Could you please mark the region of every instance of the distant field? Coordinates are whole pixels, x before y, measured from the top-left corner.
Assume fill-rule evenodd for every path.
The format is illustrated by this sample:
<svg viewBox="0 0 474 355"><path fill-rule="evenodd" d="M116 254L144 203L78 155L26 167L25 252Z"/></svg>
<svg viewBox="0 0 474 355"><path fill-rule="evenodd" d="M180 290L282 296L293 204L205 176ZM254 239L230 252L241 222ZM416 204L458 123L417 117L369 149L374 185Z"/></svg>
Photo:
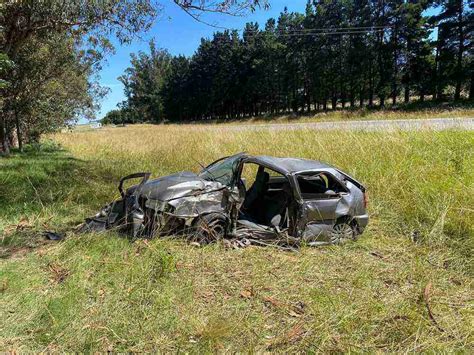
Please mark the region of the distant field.
<svg viewBox="0 0 474 355"><path fill-rule="evenodd" d="M189 122L187 123L203 125L216 124L227 124L234 125L272 123L272 124L322 122L348 121L367 120L395 120L418 119L449 118L474 118L474 104L468 103L456 106L431 105L428 104L419 108L415 104L413 109L408 108L390 109L360 109L332 110L322 111L315 113L283 114L270 115L234 120L216 120ZM93 130L90 124L81 124L74 127L74 131L82 131Z"/></svg>
<svg viewBox="0 0 474 355"><path fill-rule="evenodd" d="M260 131L192 130L180 125L137 125L52 135L44 148L0 161L0 232L3 236L0 274L1 306L0 349L23 351L246 351L351 351L362 352L401 351L474 351L474 313L472 256L474 251L474 132L462 131L424 132ZM350 173L368 186L371 220L368 230L358 241L340 246L306 248L294 253L265 248L253 247L242 250L229 250L218 244L197 248L178 240L129 241L114 234L76 236L71 234L62 242L44 242L37 232L44 229L66 231L118 195L116 185L120 176L137 171L150 171L156 176L183 170L199 170L199 165L239 151L260 154L303 157L326 161Z"/></svg>

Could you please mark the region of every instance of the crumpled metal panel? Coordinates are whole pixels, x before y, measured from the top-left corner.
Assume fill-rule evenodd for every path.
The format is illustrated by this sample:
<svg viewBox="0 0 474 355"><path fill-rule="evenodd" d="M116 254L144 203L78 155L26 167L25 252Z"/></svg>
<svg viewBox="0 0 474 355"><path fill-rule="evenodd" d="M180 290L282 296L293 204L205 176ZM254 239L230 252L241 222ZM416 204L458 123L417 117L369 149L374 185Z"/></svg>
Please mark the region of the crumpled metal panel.
<svg viewBox="0 0 474 355"><path fill-rule="evenodd" d="M197 175L191 172L182 172L180 173L158 178L147 181L140 189L139 195L146 197L148 199L165 201L203 192L219 189L223 187L219 182L203 180ZM127 194L135 193L134 187L127 190Z"/></svg>
<svg viewBox="0 0 474 355"><path fill-rule="evenodd" d="M301 237L306 241L318 241L329 242L334 222L340 218L354 215L354 208L353 200L358 197L353 195L352 188L351 193L345 194L341 194L338 202L334 205L334 199L311 201L305 202L303 206L304 210L304 215L307 216L306 220L300 220L300 228L302 231Z"/></svg>
<svg viewBox="0 0 474 355"><path fill-rule="evenodd" d="M174 210L169 213L176 217L187 218L195 218L203 214L215 212L225 213L228 206L227 199L225 195L226 190L221 189L216 191L206 192L196 195L179 198L168 201L168 204L174 207Z"/></svg>
<svg viewBox="0 0 474 355"><path fill-rule="evenodd" d="M332 224L312 223L307 223L304 229L302 234L302 238L305 242L320 241L329 241L329 235L332 228Z"/></svg>
<svg viewBox="0 0 474 355"><path fill-rule="evenodd" d="M124 201L120 199L109 204L104 207L94 216L86 219L84 223L79 227L78 232L101 232L113 228L117 228L125 223L125 216Z"/></svg>
<svg viewBox="0 0 474 355"><path fill-rule="evenodd" d="M346 181L346 185L350 191L350 195L346 197L347 203L350 207L347 214L354 216L361 215L366 213L364 205L364 193L355 185L351 181Z"/></svg>

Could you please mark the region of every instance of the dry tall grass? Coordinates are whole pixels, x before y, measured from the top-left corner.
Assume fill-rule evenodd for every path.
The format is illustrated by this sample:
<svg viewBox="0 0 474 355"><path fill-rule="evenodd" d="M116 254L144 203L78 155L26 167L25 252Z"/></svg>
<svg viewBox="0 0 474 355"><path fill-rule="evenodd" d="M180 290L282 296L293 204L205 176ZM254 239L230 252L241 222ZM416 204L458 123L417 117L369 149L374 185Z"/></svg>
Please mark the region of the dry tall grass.
<svg viewBox="0 0 474 355"><path fill-rule="evenodd" d="M443 242L447 239L462 245L461 250L466 248L472 225L473 210L468 206L474 206L474 134L460 131L440 132L343 132L339 131L317 132L312 130L290 131L246 131L238 132L226 130L225 126L210 126L204 131L194 126L164 126L142 125L143 126L111 128L87 133L74 133L56 136L56 140L66 147L77 157L88 160L92 159L121 175L137 171L150 171L156 176L178 171L200 169L198 162L208 163L220 157L244 151L250 154L303 157L328 162L348 172L367 185L371 200L370 209L372 217L371 228L387 234L397 233L408 236L415 233L430 243Z"/></svg>
<svg viewBox="0 0 474 355"><path fill-rule="evenodd" d="M228 250L219 245L195 248L181 241L158 240L130 242L113 234L69 237L63 242L20 257L11 257L2 262L1 349L75 351L115 350L150 351L154 350L189 351L370 351L474 351L472 280L474 149L474 133L461 131L368 133L296 131L229 132L222 126L197 131L191 126L144 126L139 126L62 134L53 136L87 167L67 175L70 186L55 174L51 174L51 184L64 192L36 188L45 205L49 193L56 195L45 213L37 203L32 211L42 223L48 217L54 224L74 219L63 209L68 206L76 219L89 215L118 194L115 186L119 176L136 171L150 170L156 176L187 169L199 170L197 162L208 163L222 156L244 151L254 154L303 157L326 161L343 169L367 185L370 199L369 208L372 218L368 230L358 241L341 246L303 249L297 253L254 247L242 250ZM81 195L82 210L74 209L73 193ZM88 195L93 203L83 204Z"/></svg>

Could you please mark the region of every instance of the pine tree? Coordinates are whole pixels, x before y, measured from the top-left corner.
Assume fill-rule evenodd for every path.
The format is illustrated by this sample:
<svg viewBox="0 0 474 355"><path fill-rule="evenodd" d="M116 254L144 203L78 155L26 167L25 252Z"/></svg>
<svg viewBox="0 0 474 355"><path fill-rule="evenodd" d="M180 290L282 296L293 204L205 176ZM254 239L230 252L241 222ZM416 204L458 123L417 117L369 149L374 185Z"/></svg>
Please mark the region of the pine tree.
<svg viewBox="0 0 474 355"><path fill-rule="evenodd" d="M472 60L472 53L469 52L472 47L472 40L474 33L474 29L472 24L474 20L474 16L466 1L460 0L439 0L435 3L441 7L441 11L439 15L432 17L438 27L438 33L437 48L438 52L437 77L438 95L440 95L445 87L451 84L455 87L454 99L459 100L461 96L462 86L467 80L466 74L467 70L466 68ZM470 58L465 58L466 52Z"/></svg>
<svg viewBox="0 0 474 355"><path fill-rule="evenodd" d="M285 8L277 19L269 19L263 29L256 23L247 23L240 36L237 31L221 31L204 40L191 58L178 57L172 58L166 75L153 76L149 74L158 68L153 58L158 56L138 54L132 62L137 80L126 87L129 99L124 107L142 119L151 120L158 116L171 120L183 120L230 119L288 112L298 113L321 110L361 106L374 106L377 99L380 105L397 104L401 93L406 104L416 94L422 102L427 95L436 94L449 86L458 87L458 71L462 72L461 90L469 85L472 97L473 66L472 55L472 15L464 10L462 28L464 39L460 67L457 60L459 32L447 33L448 28L460 28L455 6L450 4L450 15L446 14L448 5L443 5L444 12L428 17L425 10L432 8L432 0L325 0L315 1L309 0L304 14L291 13ZM439 41L433 42L430 35L437 24ZM150 111L152 104L159 108L158 113Z"/></svg>

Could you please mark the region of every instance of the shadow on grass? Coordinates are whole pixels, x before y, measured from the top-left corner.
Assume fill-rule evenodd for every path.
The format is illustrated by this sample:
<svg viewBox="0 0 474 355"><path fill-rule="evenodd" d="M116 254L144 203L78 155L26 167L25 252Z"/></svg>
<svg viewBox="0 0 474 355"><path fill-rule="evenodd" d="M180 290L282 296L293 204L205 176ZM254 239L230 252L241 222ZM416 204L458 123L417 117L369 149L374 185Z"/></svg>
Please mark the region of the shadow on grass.
<svg viewBox="0 0 474 355"><path fill-rule="evenodd" d="M74 158L66 150L56 149L31 149L23 153L13 152L10 157L0 159L0 226L1 248L0 256L7 256L16 250L30 249L45 244L41 231L50 230L61 232L66 232L79 223L87 216L96 211L104 204L116 195L116 184L119 179L112 171L92 161L85 161Z"/></svg>

